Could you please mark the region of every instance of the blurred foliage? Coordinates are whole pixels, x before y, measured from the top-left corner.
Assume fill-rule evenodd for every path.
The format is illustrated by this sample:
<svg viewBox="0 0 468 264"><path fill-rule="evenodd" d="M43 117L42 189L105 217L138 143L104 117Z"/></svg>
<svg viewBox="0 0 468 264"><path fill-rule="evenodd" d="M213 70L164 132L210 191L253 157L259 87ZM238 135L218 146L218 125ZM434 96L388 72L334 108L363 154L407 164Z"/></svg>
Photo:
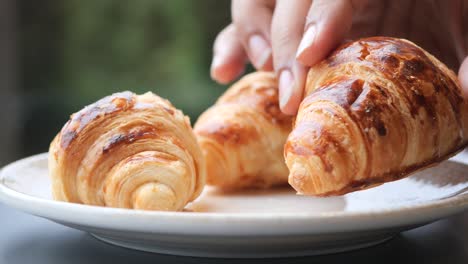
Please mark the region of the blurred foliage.
<svg viewBox="0 0 468 264"><path fill-rule="evenodd" d="M21 50L21 90L24 100L22 144L24 142L24 155L46 151L51 140L72 113L102 97L118 91L129 90L139 93L152 91L167 99L190 116L192 121L223 92L224 88L209 79L209 68L212 52L212 44L217 33L229 23L229 0L174 0L170 1L140 0L131 1L119 0L70 0L64 1L54 0L32 1L21 0L19 4L20 23L19 27Z"/></svg>

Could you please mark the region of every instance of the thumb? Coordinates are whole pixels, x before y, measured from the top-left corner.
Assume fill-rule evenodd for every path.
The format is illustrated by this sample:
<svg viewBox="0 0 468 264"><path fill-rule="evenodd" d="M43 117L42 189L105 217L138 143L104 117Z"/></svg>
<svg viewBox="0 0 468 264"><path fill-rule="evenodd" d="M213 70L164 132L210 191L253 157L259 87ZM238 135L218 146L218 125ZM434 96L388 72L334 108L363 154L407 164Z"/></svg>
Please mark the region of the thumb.
<svg viewBox="0 0 468 264"><path fill-rule="evenodd" d="M468 98L468 57L466 57L463 61L461 65L458 73L458 77L462 88L462 92L465 98Z"/></svg>
<svg viewBox="0 0 468 264"><path fill-rule="evenodd" d="M306 66L312 66L326 57L330 51L336 47L344 38L350 29L352 24L352 19L355 9L364 6L367 1L359 0L336 0L332 1L326 0L315 0L310 7L305 27L305 32L299 46L296 56L297 60L302 64Z"/></svg>

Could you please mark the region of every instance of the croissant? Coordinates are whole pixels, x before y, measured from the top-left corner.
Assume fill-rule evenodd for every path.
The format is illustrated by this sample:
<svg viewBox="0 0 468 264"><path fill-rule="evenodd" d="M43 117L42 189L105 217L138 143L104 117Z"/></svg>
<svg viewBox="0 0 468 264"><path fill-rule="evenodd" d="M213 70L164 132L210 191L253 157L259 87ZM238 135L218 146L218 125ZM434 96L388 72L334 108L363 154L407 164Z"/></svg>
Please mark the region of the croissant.
<svg viewBox="0 0 468 264"><path fill-rule="evenodd" d="M227 90L217 101L214 105L201 115L194 126L194 130L206 161L207 171L207 184L229 189L238 188L264 188L276 185L287 184L288 171L284 162L283 149L287 136L291 129L291 117L282 114L278 106L278 95L277 82L273 73L261 72L255 72L244 77Z"/></svg>
<svg viewBox="0 0 468 264"><path fill-rule="evenodd" d="M341 46L325 60L310 69L306 84L306 96L300 105L293 129L286 142L284 153L287 165L290 171L289 182L300 194L323 196L343 194L403 178L411 173L446 159L461 150L467 145L468 115L467 101L462 97L461 90L455 74L442 63L421 48L407 40L383 37L374 37L360 40Z"/></svg>
<svg viewBox="0 0 468 264"><path fill-rule="evenodd" d="M189 119L167 101L151 93L136 95L130 92L121 92L104 98L74 114L50 144L49 166L53 195L56 200L102 206L151 210L180 210L199 195L204 185L205 177L205 165L201 152L191 128Z"/></svg>

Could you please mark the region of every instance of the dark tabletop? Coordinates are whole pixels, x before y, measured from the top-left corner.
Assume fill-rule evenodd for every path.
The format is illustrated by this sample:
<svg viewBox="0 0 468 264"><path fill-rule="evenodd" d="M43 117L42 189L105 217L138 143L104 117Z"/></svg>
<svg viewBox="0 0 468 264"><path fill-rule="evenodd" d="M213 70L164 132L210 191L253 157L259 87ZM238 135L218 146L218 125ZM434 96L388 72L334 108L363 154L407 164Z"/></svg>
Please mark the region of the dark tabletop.
<svg viewBox="0 0 468 264"><path fill-rule="evenodd" d="M118 247L106 244L95 239L86 233L63 226L38 217L28 215L0 204L0 226L2 230L0 238L0 264L8 264L33 263L37 264L74 263L110 263L114 264L127 263L219 263L222 259L211 259L182 257L141 252ZM443 264L468 263L468 212L461 214L406 232L383 244L369 248L344 253L321 256L284 259L263 259L259 260L233 259L223 260L223 263L324 263L330 264L337 263L356 263L361 264L374 263L439 263Z"/></svg>

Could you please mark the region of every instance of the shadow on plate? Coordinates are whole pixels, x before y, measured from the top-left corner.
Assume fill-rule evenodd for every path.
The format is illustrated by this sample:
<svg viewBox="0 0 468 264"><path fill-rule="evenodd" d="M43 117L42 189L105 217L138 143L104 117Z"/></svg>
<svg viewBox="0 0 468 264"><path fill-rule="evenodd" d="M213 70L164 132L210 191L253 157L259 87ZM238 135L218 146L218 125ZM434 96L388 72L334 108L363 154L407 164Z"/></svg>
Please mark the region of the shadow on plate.
<svg viewBox="0 0 468 264"><path fill-rule="evenodd" d="M439 187L444 187L450 185L455 185L468 183L467 165L454 162L450 161L446 161L436 166L416 173L409 178L429 184L435 185Z"/></svg>

